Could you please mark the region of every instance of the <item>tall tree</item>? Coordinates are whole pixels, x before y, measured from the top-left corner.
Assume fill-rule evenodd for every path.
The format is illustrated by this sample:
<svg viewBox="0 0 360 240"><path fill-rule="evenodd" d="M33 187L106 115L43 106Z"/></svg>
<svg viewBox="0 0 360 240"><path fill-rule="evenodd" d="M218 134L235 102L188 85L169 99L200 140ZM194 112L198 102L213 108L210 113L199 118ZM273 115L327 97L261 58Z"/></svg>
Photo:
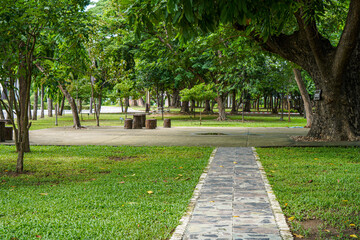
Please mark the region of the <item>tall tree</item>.
<svg viewBox="0 0 360 240"><path fill-rule="evenodd" d="M194 29L200 29L205 32L214 31L221 24L229 24L237 30L260 44L264 50L274 53L300 66L310 74L314 81L317 89L321 91L321 99L314 104L316 109L308 136L330 140L356 140L360 134L360 124L358 120L360 116L360 98L358 94L360 87L360 67L357 60L360 56L360 0L340 1L303 0L295 1L288 0L266 1L261 0L249 1L235 1L169 0L167 1L137 1L133 8L134 15L132 21L143 22L147 25L156 17L165 19L170 24L175 24L179 29L179 35L184 39L188 39L194 35ZM334 29L321 26L327 25L328 15L335 15L337 19L337 26L340 26L340 32L338 40L329 37L329 31ZM334 9L344 9L344 16ZM336 35L339 31L335 29L332 33Z"/></svg>
<svg viewBox="0 0 360 240"><path fill-rule="evenodd" d="M15 141L18 155L16 171L20 173L23 171L23 166L24 152L29 151L29 131L30 125L28 115L28 110L30 98L30 89L35 63L44 56L38 53L40 50L43 38L50 34L62 34L77 35L77 31L76 24L83 19L84 11L84 7L90 2L87 0L73 0L47 1L43 0L35 1L20 0L16 1L8 0L1 0L0 4L2 7L0 11L0 45L2 68L1 82L8 80L12 84L11 88L15 88L16 77L19 83L18 89L19 93L13 105L2 102L8 113L15 111L17 124L13 118L12 121L15 133Z"/></svg>

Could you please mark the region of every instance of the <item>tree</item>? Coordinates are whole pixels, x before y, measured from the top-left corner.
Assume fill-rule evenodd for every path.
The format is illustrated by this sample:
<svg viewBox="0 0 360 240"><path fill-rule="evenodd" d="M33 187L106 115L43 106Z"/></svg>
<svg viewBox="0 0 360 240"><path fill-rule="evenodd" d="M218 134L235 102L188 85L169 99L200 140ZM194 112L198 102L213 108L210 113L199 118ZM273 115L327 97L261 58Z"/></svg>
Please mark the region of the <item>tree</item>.
<svg viewBox="0 0 360 240"><path fill-rule="evenodd" d="M133 22L140 19L148 25L153 16L161 16L170 24L174 24L179 28L178 32L182 39L188 39L195 34L193 29L200 29L205 32L214 31L221 24L230 24L234 28L260 44L264 50L274 53L300 66L310 74L314 81L316 88L322 92L321 100L316 102L312 126L307 137L320 138L330 140L356 140L360 134L360 124L358 120L360 116L360 98L358 94L360 67L357 61L360 55L360 1L356 0L344 1L321 1L317 0L281 1L219 1L211 0L207 1L197 0L190 1L184 0L170 0L165 2L161 1L155 1L147 2L137 1L133 8ZM324 27L329 19L329 15L335 15L341 30L335 30L329 35L329 28ZM334 13L334 9L344 9L345 14ZM153 10L155 5L157 9L156 13L144 10L147 8ZM331 37L338 34L340 32L338 40Z"/></svg>
<svg viewBox="0 0 360 240"><path fill-rule="evenodd" d="M196 85L189 89L184 89L180 91L181 100L184 101L197 101L202 102L208 100L214 99L217 95L214 91L214 86L215 85L211 84L206 85L205 83L201 83L197 85ZM195 115L196 111L194 111L194 117L195 119ZM200 118L201 116L201 110L200 112Z"/></svg>
<svg viewBox="0 0 360 240"><path fill-rule="evenodd" d="M37 54L41 45L43 38L51 34L62 34L77 35L77 28L73 27L82 20L84 13L82 12L88 0L63 0L54 2L42 0L38 1L30 1L20 0L16 1L8 0L1 0L0 21L0 40L1 52L0 56L2 64L1 67L1 81L2 85L7 84L11 92L6 103L2 100L1 103L10 116L14 110L17 117L17 125L14 119L11 120L15 133L15 141L18 155L16 171L20 173L23 171L23 166L24 152L30 151L29 144L29 129L31 125L29 122L28 111L30 96L30 89L33 76L33 71L36 61L44 57L40 54ZM19 93L15 99L15 87L16 79L18 79L19 85L18 89Z"/></svg>

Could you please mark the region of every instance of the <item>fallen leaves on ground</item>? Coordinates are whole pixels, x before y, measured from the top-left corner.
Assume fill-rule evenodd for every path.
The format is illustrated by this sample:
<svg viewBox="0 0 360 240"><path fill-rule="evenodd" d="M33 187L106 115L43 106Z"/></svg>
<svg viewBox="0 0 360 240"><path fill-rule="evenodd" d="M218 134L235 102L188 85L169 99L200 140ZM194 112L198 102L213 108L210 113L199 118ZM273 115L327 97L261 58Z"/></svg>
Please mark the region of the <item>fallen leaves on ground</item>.
<svg viewBox="0 0 360 240"><path fill-rule="evenodd" d="M291 217L290 218L289 216L288 221L292 221L296 218L293 216Z"/></svg>

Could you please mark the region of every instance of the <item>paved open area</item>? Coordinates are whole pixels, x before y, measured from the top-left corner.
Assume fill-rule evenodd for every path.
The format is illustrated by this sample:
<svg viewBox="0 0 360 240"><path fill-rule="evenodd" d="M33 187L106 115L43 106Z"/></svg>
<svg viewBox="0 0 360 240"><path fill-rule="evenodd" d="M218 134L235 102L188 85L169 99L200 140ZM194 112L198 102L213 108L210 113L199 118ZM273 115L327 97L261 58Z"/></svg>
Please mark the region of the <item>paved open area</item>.
<svg viewBox="0 0 360 240"><path fill-rule="evenodd" d="M307 134L308 129L300 128L252 128L224 127L182 127L164 128L160 127L154 130L144 129L125 129L122 127L88 127L83 129L77 130L70 127L60 127L54 128L30 131L30 141L32 145L108 145L117 146L121 145L138 146L203 146L226 147L261 147L292 146L359 146L360 142L297 142L290 138L292 136L303 136Z"/></svg>

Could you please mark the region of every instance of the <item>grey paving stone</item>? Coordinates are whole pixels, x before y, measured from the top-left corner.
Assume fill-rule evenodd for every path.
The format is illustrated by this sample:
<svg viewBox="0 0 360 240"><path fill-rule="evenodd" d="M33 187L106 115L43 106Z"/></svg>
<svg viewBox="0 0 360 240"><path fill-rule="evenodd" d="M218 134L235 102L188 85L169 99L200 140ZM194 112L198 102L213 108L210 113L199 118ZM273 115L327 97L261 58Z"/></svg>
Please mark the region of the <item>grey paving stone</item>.
<svg viewBox="0 0 360 240"><path fill-rule="evenodd" d="M189 223L184 234L183 239L189 240L196 239L202 240L209 239L223 239L266 240L277 240L281 239L279 230L276 224L274 215L271 209L270 202L259 170L251 148L218 148L215 156L212 162L204 184L201 189L200 195Z"/></svg>

